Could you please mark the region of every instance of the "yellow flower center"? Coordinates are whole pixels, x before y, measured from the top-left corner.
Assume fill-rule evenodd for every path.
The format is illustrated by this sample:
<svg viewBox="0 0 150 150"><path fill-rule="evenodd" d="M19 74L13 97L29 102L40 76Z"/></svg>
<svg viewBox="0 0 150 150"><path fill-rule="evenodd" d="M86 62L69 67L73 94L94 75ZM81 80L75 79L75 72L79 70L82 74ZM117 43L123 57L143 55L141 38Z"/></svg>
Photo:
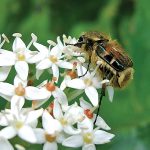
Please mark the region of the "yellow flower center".
<svg viewBox="0 0 150 150"><path fill-rule="evenodd" d="M68 123L66 119L62 118L59 120L60 122L63 126L66 125L68 124L66 123Z"/></svg>
<svg viewBox="0 0 150 150"><path fill-rule="evenodd" d="M88 86L92 85L92 80L88 78L86 78L85 80L84 78L84 83Z"/></svg>
<svg viewBox="0 0 150 150"><path fill-rule="evenodd" d="M93 138L91 133L85 133L83 136L83 138L84 142L88 144L92 143L92 140Z"/></svg>
<svg viewBox="0 0 150 150"><path fill-rule="evenodd" d="M15 126L18 130L19 129L23 126L23 122L21 121L17 121L15 122Z"/></svg>
<svg viewBox="0 0 150 150"><path fill-rule="evenodd" d="M50 61L54 63L56 63L58 61L57 57L56 57L53 55L52 54L49 58Z"/></svg>
<svg viewBox="0 0 150 150"><path fill-rule="evenodd" d="M21 53L18 53L17 56L19 61L25 61L25 55Z"/></svg>
<svg viewBox="0 0 150 150"><path fill-rule="evenodd" d="M49 142L54 142L56 140L56 136L51 134L46 133L45 136L46 140Z"/></svg>
<svg viewBox="0 0 150 150"><path fill-rule="evenodd" d="M23 96L25 93L25 89L21 83L17 86L19 87L16 87L15 91L16 95L21 96Z"/></svg>

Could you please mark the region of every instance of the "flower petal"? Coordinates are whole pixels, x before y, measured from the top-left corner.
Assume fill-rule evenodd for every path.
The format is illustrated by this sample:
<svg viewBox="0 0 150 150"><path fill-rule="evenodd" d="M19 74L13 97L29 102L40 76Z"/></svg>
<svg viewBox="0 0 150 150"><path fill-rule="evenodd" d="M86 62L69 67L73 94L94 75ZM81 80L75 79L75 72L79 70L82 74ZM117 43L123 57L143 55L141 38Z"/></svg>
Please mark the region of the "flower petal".
<svg viewBox="0 0 150 150"><path fill-rule="evenodd" d="M0 142L0 146L1 150L14 150L13 146L11 145L9 141L4 138L1 138Z"/></svg>
<svg viewBox="0 0 150 150"><path fill-rule="evenodd" d="M58 135L56 139L57 143L62 143L67 137L68 139L68 135L64 132L63 131L59 133L59 137Z"/></svg>
<svg viewBox="0 0 150 150"><path fill-rule="evenodd" d="M2 129L1 129L0 133L0 137L3 137L7 139L10 139L16 136L17 133L15 129L13 128L15 127L9 126L6 127Z"/></svg>
<svg viewBox="0 0 150 150"><path fill-rule="evenodd" d="M48 112L47 110L44 110L42 117L42 125L44 129L50 128L49 127L49 125L51 121L53 118Z"/></svg>
<svg viewBox="0 0 150 150"><path fill-rule="evenodd" d="M26 45L25 44L20 37L16 37L13 43L12 50L13 48L13 52L18 52L18 51L26 49Z"/></svg>
<svg viewBox="0 0 150 150"><path fill-rule="evenodd" d="M44 143L46 141L45 136L45 131L44 130L40 128L33 129L34 132L37 140L37 143L40 144Z"/></svg>
<svg viewBox="0 0 150 150"><path fill-rule="evenodd" d="M14 86L8 83L0 82L0 96L2 94L8 96L13 96L15 88Z"/></svg>
<svg viewBox="0 0 150 150"><path fill-rule="evenodd" d="M24 87L28 86L27 85L27 80L23 80L20 78L19 77L17 74L14 79L14 83L15 87L19 87L17 86L21 83L23 86Z"/></svg>
<svg viewBox="0 0 150 150"><path fill-rule="evenodd" d="M74 80L67 81L67 86L75 89L84 89L85 87L85 85L82 79L72 79Z"/></svg>
<svg viewBox="0 0 150 150"><path fill-rule="evenodd" d="M90 119L86 117L80 122L77 123L79 124L77 124L79 129L80 129L85 132L92 132L93 130L93 121Z"/></svg>
<svg viewBox="0 0 150 150"><path fill-rule="evenodd" d="M64 79L61 83L60 88L62 90L64 90L66 87L66 81Z"/></svg>
<svg viewBox="0 0 150 150"><path fill-rule="evenodd" d="M69 62L62 61L58 61L57 65L61 68L72 69L73 68L73 64Z"/></svg>
<svg viewBox="0 0 150 150"><path fill-rule="evenodd" d="M45 70L40 70L36 69L36 78L38 81L40 77L44 71Z"/></svg>
<svg viewBox="0 0 150 150"><path fill-rule="evenodd" d="M32 108L35 109L39 108L45 103L49 100L47 99L45 100L37 100L39 101L33 100L32 103Z"/></svg>
<svg viewBox="0 0 150 150"><path fill-rule="evenodd" d="M0 126L8 126L10 124L9 120L13 120L13 115L9 113L10 114L5 114L5 115L2 113L0 113Z"/></svg>
<svg viewBox="0 0 150 150"><path fill-rule="evenodd" d="M72 136L71 136L63 141L62 145L64 146L76 148L77 147L81 147L83 144L83 139L81 135L74 135Z"/></svg>
<svg viewBox="0 0 150 150"><path fill-rule="evenodd" d="M43 112L43 108L40 109L31 111L28 113L25 123L26 121L26 124L30 124L31 123L37 119L41 116Z"/></svg>
<svg viewBox="0 0 150 150"><path fill-rule="evenodd" d="M44 100L49 98L49 92L45 90L39 89L35 87L31 86L29 86L25 88L25 98L29 100Z"/></svg>
<svg viewBox="0 0 150 150"><path fill-rule="evenodd" d="M112 103L113 100L114 90L112 86L107 86L106 88L108 92L109 99Z"/></svg>
<svg viewBox="0 0 150 150"><path fill-rule="evenodd" d="M11 67L0 67L0 81L5 81L7 78L11 69Z"/></svg>
<svg viewBox="0 0 150 150"><path fill-rule="evenodd" d="M80 129L77 129L70 125L66 125L65 127L64 125L64 132L70 135L78 134L82 132L81 131Z"/></svg>
<svg viewBox="0 0 150 150"><path fill-rule="evenodd" d="M92 105L86 101L82 98L81 100L80 98L80 106L84 109L91 109L92 107Z"/></svg>
<svg viewBox="0 0 150 150"><path fill-rule="evenodd" d="M83 108L79 107L76 102L70 106L65 113L64 116L67 120L68 123L70 124L74 124L78 122L79 120L83 119L84 115L84 111Z"/></svg>
<svg viewBox="0 0 150 150"><path fill-rule="evenodd" d="M60 38L60 36L58 36L57 39L57 41L59 49L61 49L62 50L64 46L61 41Z"/></svg>
<svg viewBox="0 0 150 150"><path fill-rule="evenodd" d="M47 58L43 60L37 64L36 68L40 70L46 69L50 67L51 67L52 64L51 61Z"/></svg>
<svg viewBox="0 0 150 150"><path fill-rule="evenodd" d="M48 53L49 51L47 47L43 45L36 42L34 42L33 45L37 48L40 53L41 51L41 55L43 55L43 57L49 56L48 55Z"/></svg>
<svg viewBox="0 0 150 150"><path fill-rule="evenodd" d="M57 65L56 64L52 64L52 67L53 77L56 77L57 80L56 81L57 83L59 76L59 70Z"/></svg>
<svg viewBox="0 0 150 150"><path fill-rule="evenodd" d="M0 58L1 62L0 60L0 66L11 66L15 64L15 58L13 53L9 53L11 54L0 54Z"/></svg>
<svg viewBox="0 0 150 150"><path fill-rule="evenodd" d="M45 128L46 133L51 134L53 134L58 133L62 131L62 126L60 122L52 117L49 113L45 110L42 117L42 123L44 130Z"/></svg>
<svg viewBox="0 0 150 150"><path fill-rule="evenodd" d="M37 141L36 138L36 137L33 130L30 126L24 125L18 132L18 136L24 140L30 143L35 143Z"/></svg>
<svg viewBox="0 0 150 150"><path fill-rule="evenodd" d="M58 101L61 105L61 106L63 109L67 109L68 107L68 102L66 94L59 88L55 88L57 89L53 92L52 93L52 94Z"/></svg>
<svg viewBox="0 0 150 150"><path fill-rule="evenodd" d="M55 98L54 103L53 114L55 118L59 120L60 119L63 117L63 113L61 108L60 105L56 99Z"/></svg>
<svg viewBox="0 0 150 150"><path fill-rule="evenodd" d="M51 55L55 56L59 58L62 54L62 52L59 48L57 44L56 46L55 46L51 49L50 54Z"/></svg>
<svg viewBox="0 0 150 150"><path fill-rule="evenodd" d="M49 143L51 142L46 142L43 147L43 150L58 150L58 147L56 142L53 142Z"/></svg>
<svg viewBox="0 0 150 150"><path fill-rule="evenodd" d="M83 76L84 79L85 77L89 77L90 75L89 71L87 72L87 68L84 67L80 65L77 66L77 73L78 73L78 76L81 76L85 74L85 76ZM86 73L86 74L85 74Z"/></svg>
<svg viewBox="0 0 150 150"><path fill-rule="evenodd" d="M28 63L34 64L32 63L38 63L38 62L43 60L46 56L42 54L44 53L39 53L38 51L38 53L32 56L29 56L31 57L27 59Z"/></svg>
<svg viewBox="0 0 150 150"><path fill-rule="evenodd" d="M24 97L20 96L14 95L11 100L11 110L13 114L18 114L18 110L19 112L22 108L25 102L25 101Z"/></svg>
<svg viewBox="0 0 150 150"><path fill-rule="evenodd" d="M27 80L29 70L29 66L28 66L27 62L23 61L17 61L15 65L15 68L18 75L22 80Z"/></svg>
<svg viewBox="0 0 150 150"><path fill-rule="evenodd" d="M96 89L94 87L90 86L91 87L87 87L85 90L85 92L87 96L90 100L93 105L96 106L98 105L98 93Z"/></svg>
<svg viewBox="0 0 150 150"><path fill-rule="evenodd" d="M111 134L107 132L100 130L96 130L94 134L94 143L97 144L102 144L110 142L110 140L116 135L112 134Z"/></svg>
<svg viewBox="0 0 150 150"><path fill-rule="evenodd" d="M15 144L15 148L18 150L26 150L24 146L23 148L23 146L19 144Z"/></svg>
<svg viewBox="0 0 150 150"><path fill-rule="evenodd" d="M95 125L105 130L110 130L111 129L106 123L100 116L98 116L96 121ZM96 115L96 113L93 118L93 121L95 121Z"/></svg>
<svg viewBox="0 0 150 150"><path fill-rule="evenodd" d="M86 144L88 145L84 145L82 149L83 150L96 150L96 148L94 144Z"/></svg>

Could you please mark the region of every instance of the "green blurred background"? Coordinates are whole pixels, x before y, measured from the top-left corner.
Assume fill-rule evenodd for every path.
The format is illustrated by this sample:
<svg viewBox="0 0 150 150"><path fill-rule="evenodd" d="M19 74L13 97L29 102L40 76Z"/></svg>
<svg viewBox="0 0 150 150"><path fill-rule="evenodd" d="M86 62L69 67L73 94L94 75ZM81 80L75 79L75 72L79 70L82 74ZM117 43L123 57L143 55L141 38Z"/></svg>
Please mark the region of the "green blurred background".
<svg viewBox="0 0 150 150"><path fill-rule="evenodd" d="M133 59L135 71L133 82L125 89L120 91L116 89L113 103L109 102L106 97L102 104L101 115L112 128L111 132L116 135L111 143L104 145L97 146L97 149L106 150L150 150L150 90L149 86L150 74L149 64L150 58L150 40L149 42L150 34L150 0L75 0L0 0L0 33L5 33L11 40L13 32L19 32L23 34L23 39L27 44L30 40L30 34L35 33L38 37L38 41L44 44L46 44L47 39L56 40L56 36L64 34L79 37L80 34L85 31L93 30L105 32L120 42ZM39 150L43 147L35 145L35 147L28 145L29 150ZM72 148L59 147L60 150L68 150Z"/></svg>

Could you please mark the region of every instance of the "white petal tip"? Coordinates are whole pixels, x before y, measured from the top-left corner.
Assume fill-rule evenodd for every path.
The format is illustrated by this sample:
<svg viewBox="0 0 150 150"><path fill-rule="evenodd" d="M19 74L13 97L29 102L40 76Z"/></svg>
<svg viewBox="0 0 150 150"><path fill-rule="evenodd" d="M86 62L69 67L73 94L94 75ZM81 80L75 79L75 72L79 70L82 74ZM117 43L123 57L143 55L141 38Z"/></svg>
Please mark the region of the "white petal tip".
<svg viewBox="0 0 150 150"><path fill-rule="evenodd" d="M22 37L22 34L18 33L14 33L13 36L16 37L20 37L18 38Z"/></svg>
<svg viewBox="0 0 150 150"><path fill-rule="evenodd" d="M31 33L31 35L33 42L36 42L37 40L37 36L33 33Z"/></svg>
<svg viewBox="0 0 150 150"><path fill-rule="evenodd" d="M76 58L82 63L86 62L85 61L85 58L81 57Z"/></svg>
<svg viewBox="0 0 150 150"><path fill-rule="evenodd" d="M56 46L56 43L50 40L47 40L47 42L49 45Z"/></svg>
<svg viewBox="0 0 150 150"><path fill-rule="evenodd" d="M106 79L102 81L101 84L109 83L109 81L110 80Z"/></svg>
<svg viewBox="0 0 150 150"><path fill-rule="evenodd" d="M2 34L2 36L7 43L9 43L9 41L5 34Z"/></svg>

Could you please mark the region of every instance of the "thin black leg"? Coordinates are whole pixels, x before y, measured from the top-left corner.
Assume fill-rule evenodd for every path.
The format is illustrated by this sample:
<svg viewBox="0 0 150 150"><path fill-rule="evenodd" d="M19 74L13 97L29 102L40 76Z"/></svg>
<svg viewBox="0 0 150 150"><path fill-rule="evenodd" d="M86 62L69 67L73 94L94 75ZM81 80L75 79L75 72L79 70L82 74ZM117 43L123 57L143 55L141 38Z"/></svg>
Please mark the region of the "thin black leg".
<svg viewBox="0 0 150 150"><path fill-rule="evenodd" d="M79 78L85 76L89 70L91 62L91 59L89 59L89 60L86 72L82 75L80 76L79 77Z"/></svg>
<svg viewBox="0 0 150 150"><path fill-rule="evenodd" d="M105 95L105 84L103 84L101 92L100 101L99 99L98 109L96 115L96 117L94 121L94 126L97 120L97 118L99 114L100 106L101 108L102 99Z"/></svg>

